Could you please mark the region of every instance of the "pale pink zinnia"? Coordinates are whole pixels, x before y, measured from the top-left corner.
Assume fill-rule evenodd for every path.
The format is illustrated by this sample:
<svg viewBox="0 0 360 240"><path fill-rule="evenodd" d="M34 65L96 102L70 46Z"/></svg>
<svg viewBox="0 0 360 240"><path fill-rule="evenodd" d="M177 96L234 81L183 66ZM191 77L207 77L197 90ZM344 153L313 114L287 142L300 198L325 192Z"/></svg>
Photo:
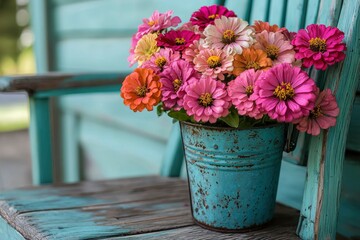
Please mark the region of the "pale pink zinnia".
<svg viewBox="0 0 360 240"><path fill-rule="evenodd" d="M160 49L160 51L156 53L147 61L142 64L142 68L148 68L152 69L156 74L162 73L161 72L168 67L171 63L180 59L180 53L176 51L175 53L172 49L165 48L164 49Z"/></svg>
<svg viewBox="0 0 360 240"><path fill-rule="evenodd" d="M194 59L193 61L195 65L194 68L198 71L205 75L209 76L213 78L218 78L223 81L225 77L224 74L232 72L233 68L232 61L233 63L233 57L232 55L228 55L223 51L220 49L204 49L200 51L200 52Z"/></svg>
<svg viewBox="0 0 360 240"><path fill-rule="evenodd" d="M306 132L312 135L320 135L320 129L327 129L333 126L335 126L336 122L336 118L339 113L339 109L335 97L332 93L330 89L327 89L319 93L319 88L316 93L317 93L317 98L315 104L314 110L311 110L310 115L299 120L299 124L297 125L297 129L302 132Z"/></svg>
<svg viewBox="0 0 360 240"><path fill-rule="evenodd" d="M292 67L290 64L284 63L273 67L267 71L265 71L261 78L256 83L255 90L258 96L256 103L260 105L271 118L281 122L292 122L295 120L309 115L311 110L313 109L316 97L315 93L316 87L314 80L309 77L307 73L303 71L298 67Z"/></svg>
<svg viewBox="0 0 360 240"><path fill-rule="evenodd" d="M172 17L173 11L168 11L164 13L159 13L158 11L154 11L154 12L150 18L147 18L143 19L143 24L139 25L137 35L142 36L148 33L158 32L169 27L176 27L181 21L181 20L178 16Z"/></svg>
<svg viewBox="0 0 360 240"><path fill-rule="evenodd" d="M321 70L325 70L328 66L344 60L345 56L346 45L342 41L344 37L344 33L337 28L332 26L327 27L324 25L310 24L312 25L307 26L306 30L304 29L299 30L292 42L294 46L296 53L295 57L303 61L303 66L307 68L314 65L316 69Z"/></svg>
<svg viewBox="0 0 360 240"><path fill-rule="evenodd" d="M264 114L260 107L255 102L258 97L254 92L255 83L258 80L262 73L262 71L254 71L254 69L250 69L241 73L237 78L232 81L228 83L228 88L227 90L233 104L238 111L239 114L243 116L249 116L258 119L262 118Z"/></svg>
<svg viewBox="0 0 360 240"><path fill-rule="evenodd" d="M195 40L190 46L183 51L182 58L189 62L193 64L193 62L194 58L198 55L201 50L205 49L204 44L204 40L202 39L198 39L200 40Z"/></svg>
<svg viewBox="0 0 360 240"><path fill-rule="evenodd" d="M178 60L171 63L171 65L163 71L160 75L160 81L162 84L162 101L166 109L171 109L180 110L183 105L183 98L185 94L185 89L188 84L199 79L199 75L187 61L182 60Z"/></svg>
<svg viewBox="0 0 360 240"><path fill-rule="evenodd" d="M216 48L223 49L228 54L241 54L244 48L249 48L253 44L254 40L254 30L249 26L247 22L239 18L232 17L228 18L223 16L219 19L215 19L214 25L208 25L204 31L206 46L210 48Z"/></svg>
<svg viewBox="0 0 360 240"><path fill-rule="evenodd" d="M186 93L184 97L184 108L189 116L193 117L195 121L200 122L206 122L215 123L220 117L224 117L228 115L231 102L226 90L226 85L223 83L212 78L208 76L203 76L199 81L195 81L189 84L185 89Z"/></svg>
<svg viewBox="0 0 360 240"><path fill-rule="evenodd" d="M269 57L272 61L273 66L282 63L293 63L295 60L295 52L292 45L291 45L290 41L285 40L284 35L280 32L271 32L263 31L255 36L257 41L254 46L255 48L260 49L266 52L268 59Z"/></svg>

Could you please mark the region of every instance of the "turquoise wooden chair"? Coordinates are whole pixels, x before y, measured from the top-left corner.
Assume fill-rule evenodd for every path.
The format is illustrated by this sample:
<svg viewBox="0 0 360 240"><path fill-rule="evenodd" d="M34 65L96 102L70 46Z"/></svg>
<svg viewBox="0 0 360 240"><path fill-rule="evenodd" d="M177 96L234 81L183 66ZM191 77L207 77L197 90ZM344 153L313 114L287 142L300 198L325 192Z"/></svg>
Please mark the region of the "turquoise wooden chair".
<svg viewBox="0 0 360 240"><path fill-rule="evenodd" d="M292 31L314 22L337 26L345 32L348 49L346 60L321 76L314 70L311 74L326 86L335 90L341 110L337 126L317 137L312 138L308 154L307 177L298 181L306 181L303 198L297 232L302 239L335 239L344 156L346 138L349 127L351 110L355 95L359 77L360 60L359 55L359 33L355 30L360 28L359 12L360 4L359 0L353 1L301 0L285 1L287 0L257 1L246 0L241 2L241 9L236 1L219 2L235 10L239 17L249 20L260 19L288 27ZM24 237L31 236L31 231L42 236L39 232L48 236L70 236L71 227L62 223L76 215L84 222L84 226L112 234L107 236L118 236L127 234L123 228L115 230L109 227L116 223L103 224L94 222L95 217L91 214L78 216L74 211L60 211L64 214L58 218L45 218L54 209L61 210L93 206L111 204L120 200L114 196L104 203L102 195L109 185L114 186L115 182L90 182L79 185L68 185L60 189L65 191L62 196L59 192L59 187L41 187L34 190L22 190L2 194L1 227L2 232L14 237L19 231ZM43 129L50 129L49 97L78 93L119 90L119 84L124 75L115 72L103 74L56 74L37 76L7 78L1 79L0 90L5 91L25 90L29 92L31 112L31 132L33 148L34 183L48 183L53 181L52 149L49 144L51 138L50 132ZM178 176L182 158L178 132L174 130L167 146L165 166L162 173L168 176ZM284 163L280 183L278 199L285 204L296 205L299 201L286 195L294 176L301 176L302 172L307 171L305 167ZM65 41L59 47L51 50L51 54L38 49L37 56L45 55L42 60L47 59L47 54L55 56L52 68L47 67L48 62L39 62L40 69L47 70L78 70L71 68L79 59L57 57L56 53L63 54L69 43ZM33 9L45 13L49 6L54 8L54 16L72 16L61 14L73 13L69 4L88 4L94 2L98 12L103 1L53 1L45 8L44 1L33 4ZM184 194L182 186L177 180L152 180L148 178L140 178L143 180L132 180L145 184L144 190L162 182ZM40 195L55 200L56 206L36 206L33 201ZM46 34L43 38L37 39L37 43L47 47ZM111 213L93 212L97 216L112 218ZM122 189L125 193L140 191L131 187L136 184L131 182L129 190ZM57 226L43 224L45 220L59 221ZM223 235L207 235L199 230L202 236L220 239ZM49 21L52 26L63 26L62 23ZM67 124L76 124L73 118L69 116ZM46 225L49 229L39 229L39 223ZM106 61L114 61L112 55L107 55ZM134 5L130 4L125 7L136 6L140 1L133 1ZM92 35L79 32L86 39ZM123 180L115 183L121 185L130 180ZM80 145L71 141L70 148ZM159 192L162 198L172 197ZM287 233L283 228L276 234ZM197 230L187 231L195 236ZM72 30L65 28L69 37ZM117 1L110 1L107 3L122 4ZM157 211L161 212L165 207L158 207ZM35 24L40 29L50 29ZM172 231L169 236L179 236ZM184 221L181 226L192 223ZM31 221L26 220L26 216L31 216ZM59 226L65 230L60 234ZM150 231L161 231L160 227ZM287 226L284 221L280 222L282 226ZM39 14L40 21L45 14ZM179 227L179 232L187 230ZM250 234L242 237L255 237ZM74 172L74 179L79 179ZM77 196L73 191L80 191ZM147 15L139 14L138 18ZM21 212L18 218L15 213ZM167 229L172 228L164 223ZM175 10L182 9L179 5ZM103 70L118 70L107 68ZM293 195L300 195L298 191ZM91 195L91 199L84 197ZM45 23L44 18L40 22ZM302 184L293 183L297 186Z"/></svg>

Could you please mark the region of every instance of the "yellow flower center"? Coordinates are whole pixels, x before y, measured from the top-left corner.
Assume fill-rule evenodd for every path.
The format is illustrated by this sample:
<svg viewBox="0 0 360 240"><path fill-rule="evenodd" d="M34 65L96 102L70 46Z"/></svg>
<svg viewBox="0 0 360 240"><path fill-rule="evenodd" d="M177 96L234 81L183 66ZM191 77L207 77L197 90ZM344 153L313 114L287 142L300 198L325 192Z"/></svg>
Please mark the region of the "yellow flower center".
<svg viewBox="0 0 360 240"><path fill-rule="evenodd" d="M158 57L157 59L156 57L155 63L158 67L162 68L166 63L166 59L163 57Z"/></svg>
<svg viewBox="0 0 360 240"><path fill-rule="evenodd" d="M222 42L225 44L229 44L233 42L235 42L236 38L236 36L233 30L227 30L223 32Z"/></svg>
<svg viewBox="0 0 360 240"><path fill-rule="evenodd" d="M213 20L219 17L219 15L217 14L211 14L213 15L209 15L208 18L209 19Z"/></svg>
<svg viewBox="0 0 360 240"><path fill-rule="evenodd" d="M312 110L311 109L310 115L309 117L313 119L315 119L322 115L322 112L320 107L319 105L317 106Z"/></svg>
<svg viewBox="0 0 360 240"><path fill-rule="evenodd" d="M245 90L246 93L249 98L250 96L253 92L253 86L252 85L248 85Z"/></svg>
<svg viewBox="0 0 360 240"><path fill-rule="evenodd" d="M175 41L176 45L184 45L186 41L184 38L175 38Z"/></svg>
<svg viewBox="0 0 360 240"><path fill-rule="evenodd" d="M322 39L318 37L314 38L312 38L309 40L310 48L312 51L317 52L322 52L322 53L326 51L326 40L324 39Z"/></svg>
<svg viewBox="0 0 360 240"><path fill-rule="evenodd" d="M151 27L156 24L156 21L150 21L149 20L148 25Z"/></svg>
<svg viewBox="0 0 360 240"><path fill-rule="evenodd" d="M222 66L221 65L221 60L219 56L211 56L207 59L207 63L210 68L214 68Z"/></svg>
<svg viewBox="0 0 360 240"><path fill-rule="evenodd" d="M273 93L273 95L277 97L281 100L285 100L290 99L295 95L294 90L291 85L290 83L286 83L282 82L280 86L279 84L275 89Z"/></svg>
<svg viewBox="0 0 360 240"><path fill-rule="evenodd" d="M173 82L174 90L177 91L178 91L182 83L183 82L179 79L175 79Z"/></svg>
<svg viewBox="0 0 360 240"><path fill-rule="evenodd" d="M269 59L273 60L277 59L279 52L279 48L277 46L270 44L272 45L268 45L265 50L266 53L268 58L271 58Z"/></svg>
<svg viewBox="0 0 360 240"><path fill-rule="evenodd" d="M140 97L144 97L146 95L147 91L147 90L146 86L139 86L134 90L136 91L136 95Z"/></svg>
<svg viewBox="0 0 360 240"><path fill-rule="evenodd" d="M203 93L199 98L198 100L199 104L205 107L207 107L211 105L213 101L212 97L210 93Z"/></svg>
<svg viewBox="0 0 360 240"><path fill-rule="evenodd" d="M249 63L248 61L245 67L247 69L252 69L257 70L261 69L261 67L259 63L257 62L250 61Z"/></svg>

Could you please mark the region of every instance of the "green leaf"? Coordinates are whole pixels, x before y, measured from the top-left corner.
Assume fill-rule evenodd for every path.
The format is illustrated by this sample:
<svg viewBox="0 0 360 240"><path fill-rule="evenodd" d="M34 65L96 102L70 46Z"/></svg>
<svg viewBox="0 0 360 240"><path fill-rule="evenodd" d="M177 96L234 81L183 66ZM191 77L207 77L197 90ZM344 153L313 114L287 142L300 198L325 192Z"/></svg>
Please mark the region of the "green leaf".
<svg viewBox="0 0 360 240"><path fill-rule="evenodd" d="M224 122L228 125L235 128L238 128L239 124L239 116L237 110L233 107L231 108L230 109L230 113L225 117L220 118L220 120Z"/></svg>
<svg viewBox="0 0 360 240"><path fill-rule="evenodd" d="M168 112L168 116L175 119L179 121L189 121L192 119L185 113L187 112L183 109L182 109L178 111L171 110Z"/></svg>
<svg viewBox="0 0 360 240"><path fill-rule="evenodd" d="M162 116L162 115L164 112L163 104L161 102L157 107L157 113L158 117Z"/></svg>

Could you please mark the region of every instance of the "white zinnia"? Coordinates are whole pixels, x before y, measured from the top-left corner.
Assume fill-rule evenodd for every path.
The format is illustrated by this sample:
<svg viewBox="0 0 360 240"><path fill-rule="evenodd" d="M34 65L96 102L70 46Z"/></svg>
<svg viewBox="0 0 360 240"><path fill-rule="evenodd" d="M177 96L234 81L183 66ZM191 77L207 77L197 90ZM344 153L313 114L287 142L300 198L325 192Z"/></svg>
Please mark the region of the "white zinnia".
<svg viewBox="0 0 360 240"><path fill-rule="evenodd" d="M205 41L205 46L209 48L217 48L222 49L228 54L241 54L244 48L249 48L254 42L254 30L249 26L248 22L243 20L239 18L233 17L228 18L224 16L220 18L215 20L213 25L209 25L204 29Z"/></svg>

